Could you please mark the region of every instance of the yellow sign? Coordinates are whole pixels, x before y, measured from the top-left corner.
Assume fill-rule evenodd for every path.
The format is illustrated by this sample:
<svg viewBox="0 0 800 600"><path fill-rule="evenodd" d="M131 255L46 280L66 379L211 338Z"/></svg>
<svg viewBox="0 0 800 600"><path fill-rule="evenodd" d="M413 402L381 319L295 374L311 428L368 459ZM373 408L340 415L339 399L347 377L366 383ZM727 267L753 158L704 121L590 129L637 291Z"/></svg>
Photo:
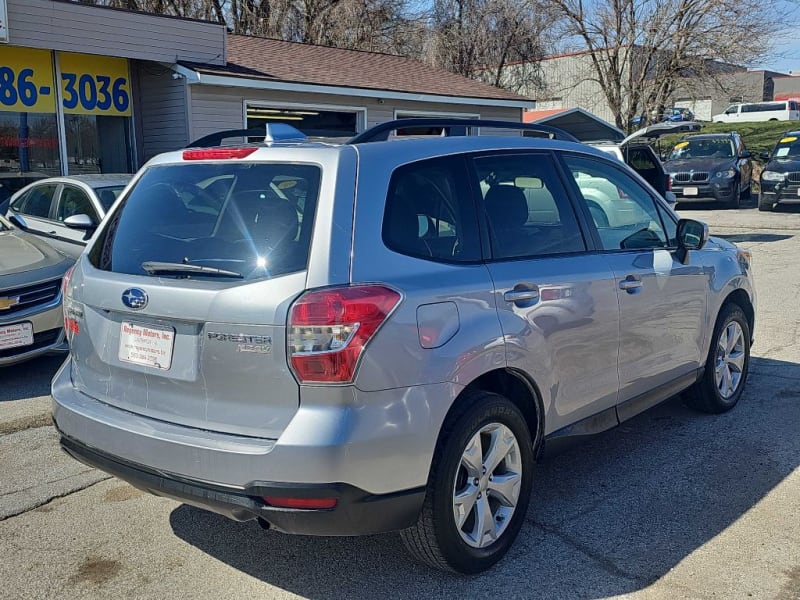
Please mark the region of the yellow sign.
<svg viewBox="0 0 800 600"><path fill-rule="evenodd" d="M689 142L680 142L674 146L674 149L677 150L688 146L689 144Z"/></svg>
<svg viewBox="0 0 800 600"><path fill-rule="evenodd" d="M778 142L781 143L790 143L795 141L799 138L791 136L793 137L787 137L783 138Z"/></svg>
<svg viewBox="0 0 800 600"><path fill-rule="evenodd" d="M0 111L47 113L55 113L55 91L51 51L2 46L0 50Z"/></svg>
<svg viewBox="0 0 800 600"><path fill-rule="evenodd" d="M117 116L128 116L132 114L131 108L130 85L128 63L126 59L90 55L67 53L61 52L59 56L61 75L61 84L64 112L68 114L87 114Z"/></svg>

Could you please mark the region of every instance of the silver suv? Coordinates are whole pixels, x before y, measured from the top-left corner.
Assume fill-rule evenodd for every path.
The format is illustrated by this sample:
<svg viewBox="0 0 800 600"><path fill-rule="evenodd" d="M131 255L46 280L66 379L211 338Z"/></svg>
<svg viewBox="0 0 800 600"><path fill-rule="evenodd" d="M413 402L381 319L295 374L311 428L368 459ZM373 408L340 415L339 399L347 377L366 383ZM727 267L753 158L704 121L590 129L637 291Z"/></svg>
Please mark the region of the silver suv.
<svg viewBox="0 0 800 600"><path fill-rule="evenodd" d="M78 261L65 287L64 311L72 354L53 381L53 414L65 451L150 492L291 534L354 535L399 530L408 549L425 564L466 574L485 570L501 558L516 538L528 510L535 460L545 448L607 429L684 390L695 407L711 412L729 411L740 399L747 375L755 306L748 254L723 240L709 238L705 224L679 218L645 181L614 157L576 142L515 136L456 136L382 141L393 128L409 133L413 120L383 125L341 146L293 140L179 151L156 157L140 171Z"/></svg>

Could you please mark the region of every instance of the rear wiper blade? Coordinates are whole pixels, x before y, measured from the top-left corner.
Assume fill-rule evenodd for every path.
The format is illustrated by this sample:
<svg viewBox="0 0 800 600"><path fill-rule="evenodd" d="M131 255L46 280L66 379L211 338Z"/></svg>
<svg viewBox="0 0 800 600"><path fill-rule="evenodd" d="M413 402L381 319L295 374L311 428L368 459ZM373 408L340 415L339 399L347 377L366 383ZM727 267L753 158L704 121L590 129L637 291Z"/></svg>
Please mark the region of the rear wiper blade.
<svg viewBox="0 0 800 600"><path fill-rule="evenodd" d="M198 274L210 276L230 277L242 279L244 276L239 272L207 266L183 263L148 261L141 263L141 268L152 275L183 274Z"/></svg>

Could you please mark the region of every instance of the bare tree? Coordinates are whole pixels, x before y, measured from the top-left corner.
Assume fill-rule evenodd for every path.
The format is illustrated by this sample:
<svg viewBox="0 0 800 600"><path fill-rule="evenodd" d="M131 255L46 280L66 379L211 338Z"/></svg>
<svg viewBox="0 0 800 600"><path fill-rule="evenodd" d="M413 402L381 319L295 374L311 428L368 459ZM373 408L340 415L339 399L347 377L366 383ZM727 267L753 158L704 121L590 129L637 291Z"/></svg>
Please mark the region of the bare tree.
<svg viewBox="0 0 800 600"><path fill-rule="evenodd" d="M751 64L763 56L768 46L768 36L774 28L767 19L754 18L762 7L760 0L591 0L550 0L561 16L562 33L565 38L576 40L588 51L587 58L590 64L586 77L597 83L620 128L627 128L632 118L666 105L678 86L686 86L688 81L725 87L726 77L738 64Z"/></svg>
<svg viewBox="0 0 800 600"><path fill-rule="evenodd" d="M434 0L431 22L431 42L425 56L433 65L470 77L475 77L496 86L517 90L530 86L530 79L537 76L536 61L543 56L545 44L545 34L552 22L552 14L540 0ZM528 63L526 68L507 68L518 63Z"/></svg>

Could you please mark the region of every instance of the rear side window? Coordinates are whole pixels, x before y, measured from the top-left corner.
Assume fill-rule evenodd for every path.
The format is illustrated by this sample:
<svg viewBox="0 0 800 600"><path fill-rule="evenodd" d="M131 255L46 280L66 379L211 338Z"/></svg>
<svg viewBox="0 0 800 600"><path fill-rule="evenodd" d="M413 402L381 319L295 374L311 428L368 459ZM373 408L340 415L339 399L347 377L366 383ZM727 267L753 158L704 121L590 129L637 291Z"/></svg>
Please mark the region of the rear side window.
<svg viewBox="0 0 800 600"><path fill-rule="evenodd" d="M158 166L148 169L123 201L99 236L90 253L90 260L95 267L112 272L195 278L224 277L247 279L267 278L306 269L321 173L319 167L312 165L260 163L182 164Z"/></svg>
<svg viewBox="0 0 800 600"><path fill-rule="evenodd" d="M383 240L387 247L399 253L436 261L449 262L471 262L480 260L481 255L476 213L465 174L463 159L447 157L421 161L400 167L392 174L385 210L382 230Z"/></svg>

